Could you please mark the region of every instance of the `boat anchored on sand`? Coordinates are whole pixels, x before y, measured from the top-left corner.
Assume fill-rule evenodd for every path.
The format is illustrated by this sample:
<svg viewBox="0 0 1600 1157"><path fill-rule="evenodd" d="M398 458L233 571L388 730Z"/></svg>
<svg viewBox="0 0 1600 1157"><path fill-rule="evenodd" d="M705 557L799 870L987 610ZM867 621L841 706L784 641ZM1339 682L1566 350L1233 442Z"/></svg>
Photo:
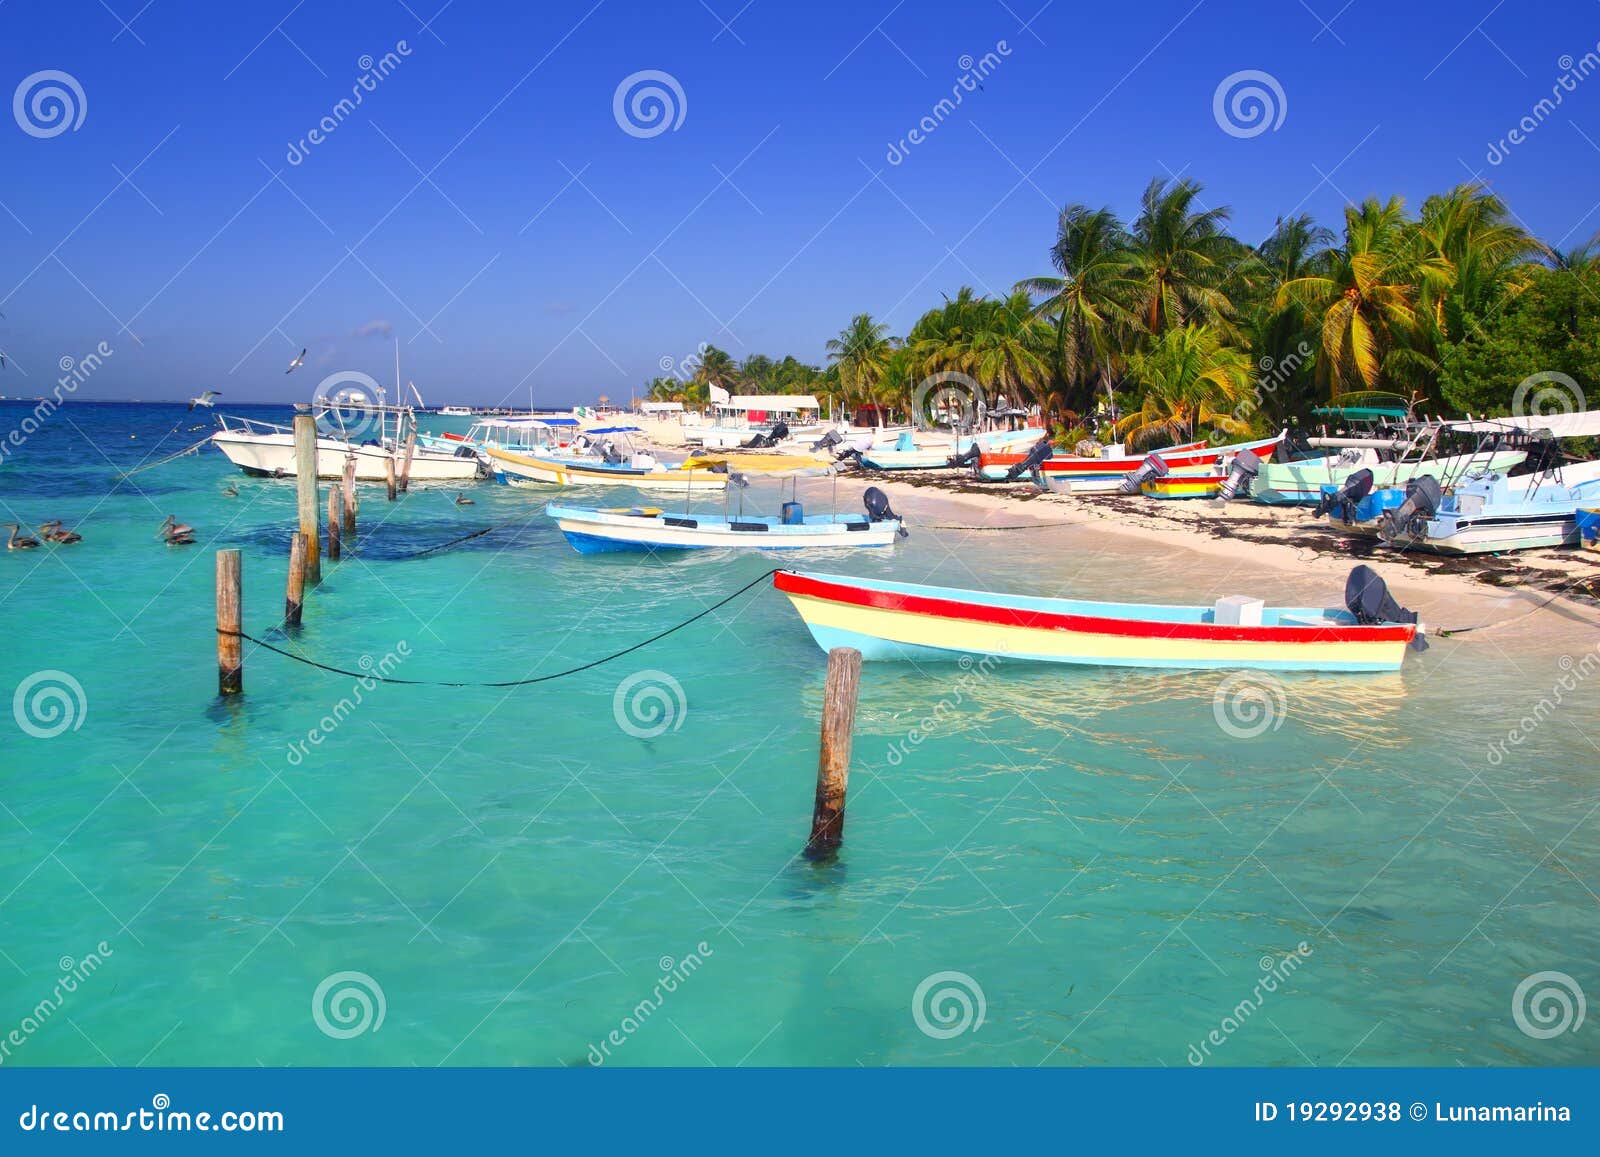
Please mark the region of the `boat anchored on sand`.
<svg viewBox="0 0 1600 1157"><path fill-rule="evenodd" d="M774 577L775 588L787 595L821 649L842 646L854 647L868 660L953 661L976 655L1049 663L1150 668L1240 668L1341 672L1399 670L1408 647L1425 645L1417 615L1394 602L1381 578L1365 566L1356 566L1347 578L1343 608L1268 607L1257 599L1231 595L1210 606L1174 606L1096 602L972 591L833 575L780 571Z"/></svg>
<svg viewBox="0 0 1600 1157"><path fill-rule="evenodd" d="M649 452L633 448L629 436L643 432L637 427L617 426L585 431L564 453L549 447L514 450L490 443L480 443L480 452L487 458L498 481L514 485L537 484L564 486L625 486L652 491L708 492L725 490L728 480L726 469L690 465L672 466L660 462Z"/></svg>

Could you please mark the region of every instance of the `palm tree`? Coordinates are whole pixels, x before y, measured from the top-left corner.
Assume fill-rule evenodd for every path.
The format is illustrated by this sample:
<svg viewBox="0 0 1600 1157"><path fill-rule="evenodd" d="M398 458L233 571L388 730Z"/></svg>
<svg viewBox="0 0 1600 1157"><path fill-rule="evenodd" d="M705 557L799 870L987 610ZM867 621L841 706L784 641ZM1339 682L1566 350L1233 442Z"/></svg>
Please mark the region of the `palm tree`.
<svg viewBox="0 0 1600 1157"><path fill-rule="evenodd" d="M709 343L699 355L694 380L703 385L714 384L725 389L738 384L740 377L737 365L729 353Z"/></svg>
<svg viewBox="0 0 1600 1157"><path fill-rule="evenodd" d="M1169 187L1166 179L1152 179L1141 200L1141 212L1133 225L1129 255L1137 312L1144 329L1154 338L1172 327L1194 321L1217 325L1225 324L1232 315L1232 306L1220 288L1242 249L1223 229L1231 211L1226 208L1196 209L1202 186L1191 180L1178 180Z"/></svg>
<svg viewBox="0 0 1600 1157"><path fill-rule="evenodd" d="M1042 299L1032 310L1035 317L1053 319L1055 328L1054 369L1057 389L1061 391L1069 409L1087 403L1094 393L1090 378L1097 368L1103 381L1109 383L1114 341L1134 329L1134 320L1125 303L1131 296L1129 240L1124 228L1110 208L1093 209L1076 203L1065 206L1058 217L1056 240L1050 251L1050 261L1061 276L1038 276L1019 281L1015 288Z"/></svg>
<svg viewBox="0 0 1600 1157"><path fill-rule="evenodd" d="M1130 359L1130 375L1143 391L1141 407L1118 422L1118 432L1135 445L1161 438L1172 442L1191 438L1198 424L1234 433L1248 429L1248 423L1235 415L1249 395L1253 369L1245 353L1224 343L1220 332L1214 327L1191 323L1165 331L1144 351Z"/></svg>
<svg viewBox="0 0 1600 1157"><path fill-rule="evenodd" d="M868 313L856 314L836 339L830 339L826 344L830 362L837 369L840 386L847 403L853 397L876 407L881 425L881 411L873 392L885 376L896 343L887 336L888 325L875 322Z"/></svg>
<svg viewBox="0 0 1600 1157"><path fill-rule="evenodd" d="M1550 249L1547 254L1547 260L1553 270L1575 274L1581 277L1588 277L1600 270L1600 231L1580 245L1564 250Z"/></svg>
<svg viewBox="0 0 1600 1157"><path fill-rule="evenodd" d="M1331 395L1378 386L1386 357L1399 343L1413 339L1419 323L1414 280L1418 273L1403 251L1407 224L1402 199L1395 197L1382 204L1370 198L1360 206L1346 206L1344 245L1327 250L1326 267L1293 279L1280 286L1276 299L1279 306L1295 301L1308 308L1321 322L1319 374Z"/></svg>
<svg viewBox="0 0 1600 1157"><path fill-rule="evenodd" d="M1003 300L984 300L978 312L978 323L966 346L965 361L977 381L1020 400L1033 397L1043 404L1050 375L1048 358L1052 345L1051 328L1036 316L1029 293L1020 290Z"/></svg>

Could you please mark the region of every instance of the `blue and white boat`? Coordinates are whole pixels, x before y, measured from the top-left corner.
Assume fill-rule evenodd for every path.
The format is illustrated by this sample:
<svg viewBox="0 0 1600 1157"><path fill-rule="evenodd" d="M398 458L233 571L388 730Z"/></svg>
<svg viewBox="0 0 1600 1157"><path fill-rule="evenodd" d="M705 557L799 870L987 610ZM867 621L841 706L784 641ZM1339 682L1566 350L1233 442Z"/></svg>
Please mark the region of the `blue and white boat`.
<svg viewBox="0 0 1600 1157"><path fill-rule="evenodd" d="M941 436L932 444L919 445L916 434L911 431L901 432L894 442L885 447L876 446L860 454L861 465L872 469L886 471L943 469L954 468L953 459L970 454L972 450L999 452L1032 446L1047 434L1037 427L1012 431L996 431L970 436L955 437Z"/></svg>
<svg viewBox="0 0 1600 1157"><path fill-rule="evenodd" d="M628 551L684 550L718 548L769 550L889 547L906 534L902 520L891 509L881 491L870 487L864 496L866 513L805 514L799 501L785 502L779 516L690 512L671 512L655 507L608 508L598 509L550 504L545 510L580 554Z"/></svg>

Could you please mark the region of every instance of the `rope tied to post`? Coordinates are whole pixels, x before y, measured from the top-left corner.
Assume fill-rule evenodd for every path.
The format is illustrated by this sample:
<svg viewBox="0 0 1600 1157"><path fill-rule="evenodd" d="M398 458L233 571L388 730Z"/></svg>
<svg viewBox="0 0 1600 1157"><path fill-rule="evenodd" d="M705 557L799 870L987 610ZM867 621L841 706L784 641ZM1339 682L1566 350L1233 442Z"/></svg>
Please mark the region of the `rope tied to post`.
<svg viewBox="0 0 1600 1157"><path fill-rule="evenodd" d="M514 688L553 681L596 668L643 649L687 627L713 613L778 573L783 568L772 568L694 615L636 644L586 663L546 675L507 681L445 681L395 678L323 663L293 652L244 632L217 628L218 635L244 640L301 664L332 674L384 684L460 688Z"/></svg>

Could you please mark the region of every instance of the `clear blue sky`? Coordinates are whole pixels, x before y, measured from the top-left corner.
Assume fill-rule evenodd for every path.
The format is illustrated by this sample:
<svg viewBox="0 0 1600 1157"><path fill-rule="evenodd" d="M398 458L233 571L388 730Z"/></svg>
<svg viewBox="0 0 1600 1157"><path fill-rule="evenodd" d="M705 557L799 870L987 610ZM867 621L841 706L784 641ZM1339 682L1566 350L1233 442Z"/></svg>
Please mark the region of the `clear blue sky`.
<svg viewBox="0 0 1600 1157"><path fill-rule="evenodd" d="M0 376L0 394L44 394L59 362L107 342L115 353L78 396L176 398L211 386L233 400L297 400L333 370L393 375L387 329L400 337L404 370L430 402L619 399L701 342L822 362L823 344L856 311L870 311L899 331L964 282L994 293L1045 267L1056 210L1068 200L1110 205L1129 217L1148 178L1172 172L1202 180L1207 203L1231 205L1238 235L1256 241L1291 209L1334 223L1346 199L1399 192L1410 202L1481 173L1539 237L1570 246L1600 228L1600 75L1578 83L1497 166L1485 156L1600 38L1600 3L1217 1L1100 5L1019 0L934 3L689 0L516 3L461 0L218 3L172 0L10 0L0 5L0 96L43 69L70 73L85 94L81 125L41 138L0 113L0 346L14 362ZM1224 133L1212 111L1222 78L1247 68L1270 72L1286 97L1282 124L1251 138ZM642 69L670 73L684 93L681 125L649 138L625 133L612 113L617 84ZM366 55L378 59L404 41L410 53L297 165L285 156L356 84ZM1000 41L1010 51L899 165L885 155ZM308 363L286 379L283 366L304 344Z"/></svg>

